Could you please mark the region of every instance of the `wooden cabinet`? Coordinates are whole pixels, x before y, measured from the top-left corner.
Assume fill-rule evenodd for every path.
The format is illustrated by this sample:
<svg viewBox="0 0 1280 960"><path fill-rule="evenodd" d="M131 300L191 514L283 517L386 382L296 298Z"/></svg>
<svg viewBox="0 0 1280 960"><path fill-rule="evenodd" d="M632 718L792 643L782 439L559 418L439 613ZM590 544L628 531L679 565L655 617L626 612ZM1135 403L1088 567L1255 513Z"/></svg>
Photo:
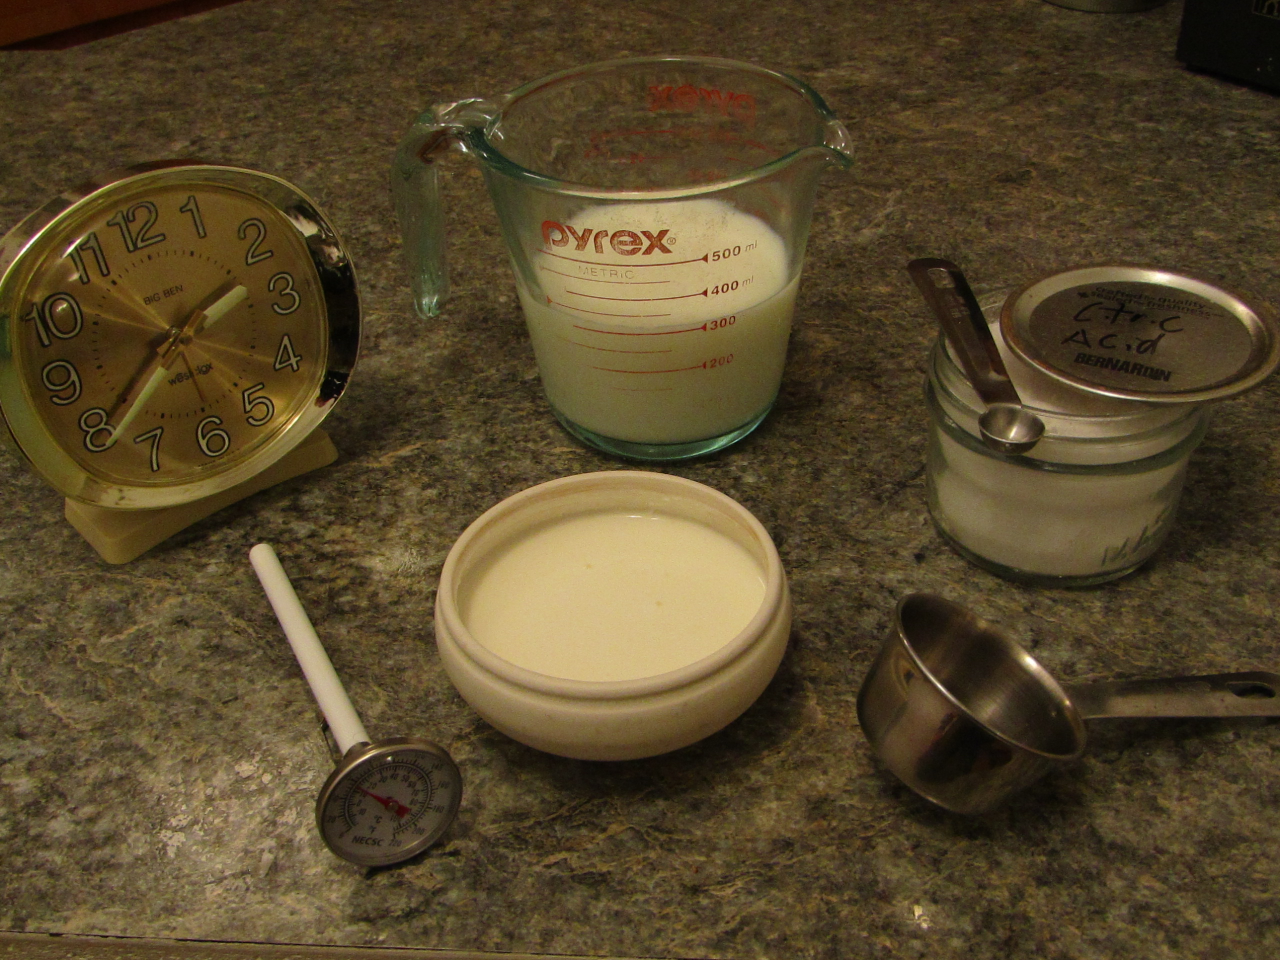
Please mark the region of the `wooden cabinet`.
<svg viewBox="0 0 1280 960"><path fill-rule="evenodd" d="M144 10L171 5L171 0L3 0L0 4L0 46L6 45ZM172 4L179 7L183 4Z"/></svg>

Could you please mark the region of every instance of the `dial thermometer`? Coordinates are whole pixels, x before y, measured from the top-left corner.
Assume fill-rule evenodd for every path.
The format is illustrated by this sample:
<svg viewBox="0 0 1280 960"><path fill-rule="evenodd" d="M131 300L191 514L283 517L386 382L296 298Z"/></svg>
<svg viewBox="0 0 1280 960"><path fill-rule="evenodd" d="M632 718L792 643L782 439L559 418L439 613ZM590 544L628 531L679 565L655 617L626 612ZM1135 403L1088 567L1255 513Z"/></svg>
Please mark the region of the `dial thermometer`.
<svg viewBox="0 0 1280 960"><path fill-rule="evenodd" d="M265 543L254 546L248 555L338 746L342 758L321 789L316 805L317 824L323 840L334 854L361 866L384 866L408 860L436 842L450 825L460 804L462 783L458 769L445 749L429 741L409 738L394 738L371 742L272 547Z"/></svg>

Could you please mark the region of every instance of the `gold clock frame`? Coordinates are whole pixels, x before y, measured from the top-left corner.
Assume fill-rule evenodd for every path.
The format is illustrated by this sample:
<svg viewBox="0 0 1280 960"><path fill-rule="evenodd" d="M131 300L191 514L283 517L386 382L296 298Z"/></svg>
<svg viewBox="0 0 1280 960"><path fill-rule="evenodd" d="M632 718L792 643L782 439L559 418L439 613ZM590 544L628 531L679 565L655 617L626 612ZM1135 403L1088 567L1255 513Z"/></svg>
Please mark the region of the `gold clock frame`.
<svg viewBox="0 0 1280 960"><path fill-rule="evenodd" d="M287 181L264 172L195 160L161 160L115 170L54 199L21 221L0 242L0 438L14 448L45 480L66 497L66 517L109 562L125 562L198 519L265 487L333 461L338 453L319 426L342 396L359 353L361 314L358 287L351 259L333 227L311 199ZM108 483L92 474L63 448L68 441L53 434L36 407L39 388L15 361L15 339L28 284L50 257L61 258L68 253L53 246L79 223L87 223L118 197L136 196L141 189L186 186L229 189L269 206L290 225L305 248L323 304L325 354L322 371L308 403L296 404L290 419L274 428L272 436L225 467L149 484Z"/></svg>

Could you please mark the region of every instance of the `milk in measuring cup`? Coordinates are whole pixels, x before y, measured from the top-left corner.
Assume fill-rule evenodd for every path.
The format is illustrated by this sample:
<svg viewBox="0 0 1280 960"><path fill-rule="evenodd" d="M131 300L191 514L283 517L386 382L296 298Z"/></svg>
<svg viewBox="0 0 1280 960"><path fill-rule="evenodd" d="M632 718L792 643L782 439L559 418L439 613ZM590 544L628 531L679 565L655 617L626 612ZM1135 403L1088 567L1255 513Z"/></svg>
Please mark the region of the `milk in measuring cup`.
<svg viewBox="0 0 1280 960"><path fill-rule="evenodd" d="M547 397L563 418L605 437L639 443L684 443L726 434L763 414L773 402L780 384L799 276L789 280L784 241L762 220L717 200L700 199L657 203L602 205L586 210L564 223L548 220L542 224L543 247L531 260L540 292L518 280L519 293Z"/></svg>

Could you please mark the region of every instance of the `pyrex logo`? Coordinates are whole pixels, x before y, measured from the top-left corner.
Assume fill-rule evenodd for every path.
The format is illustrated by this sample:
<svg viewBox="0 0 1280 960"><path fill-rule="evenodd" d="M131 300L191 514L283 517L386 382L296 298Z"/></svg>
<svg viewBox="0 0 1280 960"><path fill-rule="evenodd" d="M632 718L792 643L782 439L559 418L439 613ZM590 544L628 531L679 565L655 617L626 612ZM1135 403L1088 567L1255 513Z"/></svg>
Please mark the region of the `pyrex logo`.
<svg viewBox="0 0 1280 960"><path fill-rule="evenodd" d="M544 243L551 247L567 247L572 240L576 252L586 251L589 246L598 254L604 254L606 241L612 251L620 256L647 256L656 253L672 253L667 245L670 229L662 229L655 233L645 230L634 231L629 229L611 231L588 228L581 231L553 220L544 220L541 227Z"/></svg>
<svg viewBox="0 0 1280 960"><path fill-rule="evenodd" d="M652 112L663 110L673 110L690 113L700 109L719 113L728 118L747 123L754 123L756 116L756 102L753 95L721 90L713 88L702 88L687 84L678 87L653 85L648 88L648 109Z"/></svg>

